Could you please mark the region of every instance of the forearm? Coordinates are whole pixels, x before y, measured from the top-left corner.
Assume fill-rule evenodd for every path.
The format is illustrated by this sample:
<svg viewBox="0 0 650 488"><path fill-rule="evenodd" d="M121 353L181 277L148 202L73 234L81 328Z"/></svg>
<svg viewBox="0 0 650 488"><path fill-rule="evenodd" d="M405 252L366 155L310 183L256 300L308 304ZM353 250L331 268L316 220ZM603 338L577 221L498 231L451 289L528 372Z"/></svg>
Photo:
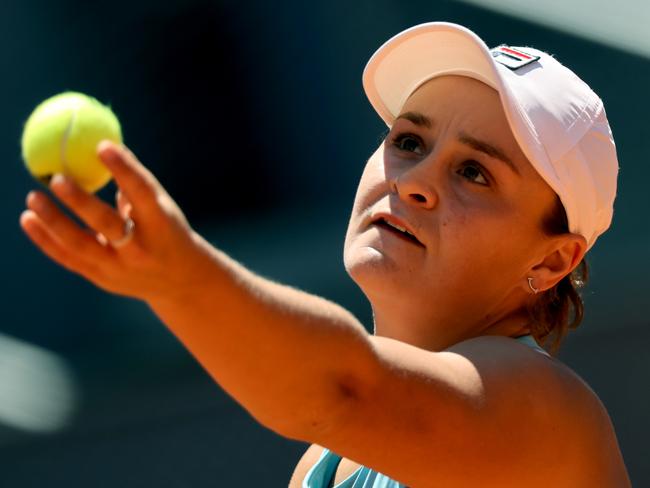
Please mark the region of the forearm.
<svg viewBox="0 0 650 488"><path fill-rule="evenodd" d="M72 221L43 192L34 192L27 198L30 209L21 216L21 225L30 238L51 258L107 291L144 300L224 389L263 424L285 435L309 440L312 433L327 426L355 395L354 380L373 356L369 338L362 326L342 308L317 297L270 282L254 275L211 246L191 229L181 210L156 179L127 148L105 141L98 148L98 154L113 175L120 189L117 211L95 196L86 192L68 179L54 178L51 185L52 192L94 231L95 235ZM134 221L136 230L127 244L116 247L109 243L123 236L126 215Z"/></svg>
<svg viewBox="0 0 650 488"><path fill-rule="evenodd" d="M356 377L373 353L368 334L354 317L342 308L326 300L262 278L252 273L196 236L205 261L197 281L184 290L148 301L152 309L220 385L264 425L283 434L308 440L310 431L322 428L353 400Z"/></svg>

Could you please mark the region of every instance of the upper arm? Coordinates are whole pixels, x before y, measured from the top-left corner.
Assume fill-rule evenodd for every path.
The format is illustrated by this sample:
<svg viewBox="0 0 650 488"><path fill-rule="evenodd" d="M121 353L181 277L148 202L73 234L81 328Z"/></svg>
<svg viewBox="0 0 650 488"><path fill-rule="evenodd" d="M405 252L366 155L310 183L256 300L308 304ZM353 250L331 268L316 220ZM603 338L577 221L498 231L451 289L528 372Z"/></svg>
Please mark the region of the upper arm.
<svg viewBox="0 0 650 488"><path fill-rule="evenodd" d="M523 480L533 470L538 471L550 459L569 455L576 444L572 439L579 430L587 394L580 384L551 360L508 338L486 337L466 341L444 352L434 353L389 338L372 337L375 354L374 364L361 367L350 405L316 441L345 456L410 486L487 486L486 479L498 486L504 486L513 479Z"/></svg>

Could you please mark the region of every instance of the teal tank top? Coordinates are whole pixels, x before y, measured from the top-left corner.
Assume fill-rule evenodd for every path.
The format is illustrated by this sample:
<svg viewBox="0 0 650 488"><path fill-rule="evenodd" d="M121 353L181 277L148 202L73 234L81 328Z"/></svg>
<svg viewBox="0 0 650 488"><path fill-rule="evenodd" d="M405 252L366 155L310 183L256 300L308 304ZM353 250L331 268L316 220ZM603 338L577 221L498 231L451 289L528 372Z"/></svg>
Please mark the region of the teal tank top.
<svg viewBox="0 0 650 488"><path fill-rule="evenodd" d="M302 488L407 488L406 486L364 466L361 466L347 478L335 486L333 486L333 481L336 470L341 459L337 454L325 448L319 459L311 468L307 473L302 484ZM529 346L543 354L550 356L546 351L539 346L531 335L524 335L514 339Z"/></svg>

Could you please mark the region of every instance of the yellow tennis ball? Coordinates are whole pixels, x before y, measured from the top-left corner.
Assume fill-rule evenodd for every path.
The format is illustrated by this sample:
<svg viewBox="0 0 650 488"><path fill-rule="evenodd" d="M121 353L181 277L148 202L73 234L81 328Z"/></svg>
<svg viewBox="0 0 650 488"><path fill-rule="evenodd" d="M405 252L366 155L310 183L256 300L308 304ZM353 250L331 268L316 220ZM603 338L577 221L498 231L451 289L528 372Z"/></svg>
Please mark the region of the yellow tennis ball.
<svg viewBox="0 0 650 488"><path fill-rule="evenodd" d="M98 157L96 151L98 143L105 138L118 143L122 142L121 128L118 120L112 110L92 97L76 92L64 92L48 99L37 106L25 123L21 143L23 159L28 170L36 178L46 185L55 173L62 173L72 178L87 192L94 193L110 181L111 174Z"/></svg>

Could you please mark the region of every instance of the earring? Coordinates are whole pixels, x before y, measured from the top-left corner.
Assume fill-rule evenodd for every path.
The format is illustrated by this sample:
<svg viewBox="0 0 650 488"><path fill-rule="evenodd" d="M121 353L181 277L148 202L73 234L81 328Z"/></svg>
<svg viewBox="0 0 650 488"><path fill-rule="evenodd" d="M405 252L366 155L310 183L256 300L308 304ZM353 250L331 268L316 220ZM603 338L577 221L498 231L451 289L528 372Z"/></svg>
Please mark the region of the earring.
<svg viewBox="0 0 650 488"><path fill-rule="evenodd" d="M532 285L533 278L532 277L528 277L528 283L529 287L535 295L536 294L540 291L540 290Z"/></svg>

